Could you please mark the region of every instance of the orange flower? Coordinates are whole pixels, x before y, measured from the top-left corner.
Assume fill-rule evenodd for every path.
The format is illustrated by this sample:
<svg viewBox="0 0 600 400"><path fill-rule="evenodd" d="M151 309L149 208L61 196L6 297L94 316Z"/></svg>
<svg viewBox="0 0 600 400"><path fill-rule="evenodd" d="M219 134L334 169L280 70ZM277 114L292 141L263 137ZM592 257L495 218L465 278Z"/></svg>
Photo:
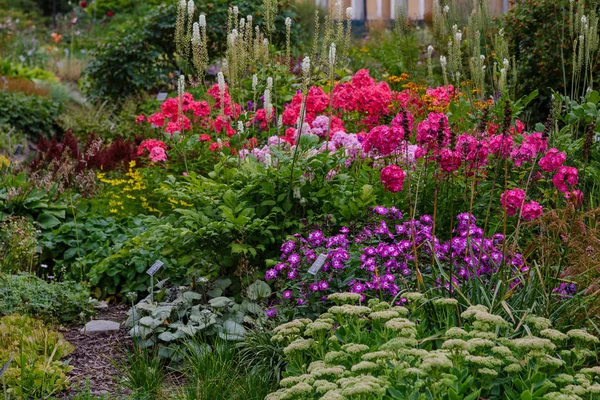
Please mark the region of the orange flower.
<svg viewBox="0 0 600 400"><path fill-rule="evenodd" d="M55 32L54 31L51 35L51 36L57 45L60 42L63 36L62 35Z"/></svg>

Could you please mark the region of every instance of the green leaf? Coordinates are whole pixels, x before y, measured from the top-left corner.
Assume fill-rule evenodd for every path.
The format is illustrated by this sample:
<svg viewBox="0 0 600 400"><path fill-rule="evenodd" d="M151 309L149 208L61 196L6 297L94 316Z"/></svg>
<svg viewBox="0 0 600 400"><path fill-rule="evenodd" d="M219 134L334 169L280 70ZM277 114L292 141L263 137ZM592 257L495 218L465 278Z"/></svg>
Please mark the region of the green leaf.
<svg viewBox="0 0 600 400"><path fill-rule="evenodd" d="M40 214L37 219L37 221L42 228L45 229L51 229L55 227L60 224L60 222L58 218L57 218L53 215L47 212Z"/></svg>
<svg viewBox="0 0 600 400"><path fill-rule="evenodd" d="M529 390L525 390L527 391L522 392L520 396L520 399L523 400L533 400L533 396Z"/></svg>
<svg viewBox="0 0 600 400"><path fill-rule="evenodd" d="M391 387L389 387L388 390L389 395L394 399L403 399L404 397L402 393L403 392L398 391L398 390Z"/></svg>
<svg viewBox="0 0 600 400"><path fill-rule="evenodd" d="M270 297L272 293L270 286L266 282L259 280L257 280L247 288L248 298L251 300L257 300Z"/></svg>

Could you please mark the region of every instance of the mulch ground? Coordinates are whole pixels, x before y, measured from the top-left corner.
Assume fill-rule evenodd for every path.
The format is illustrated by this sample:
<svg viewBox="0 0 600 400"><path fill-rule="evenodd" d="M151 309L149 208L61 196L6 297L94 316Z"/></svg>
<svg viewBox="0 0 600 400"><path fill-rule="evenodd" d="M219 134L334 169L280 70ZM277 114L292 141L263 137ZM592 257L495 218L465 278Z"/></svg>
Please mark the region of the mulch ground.
<svg viewBox="0 0 600 400"><path fill-rule="evenodd" d="M66 340L75 346L75 351L67 357L74 368L70 373L71 383L71 388L63 394L62 399L71 399L78 393L82 392L109 399L122 399L127 398L128 393L124 392L115 379L119 374L113 363L121 357L125 348L131 346L132 342L127 329L122 328L116 333L99 335L93 334L84 335L80 331L82 325L69 328L62 332ZM121 304L119 305L111 305L107 308L98 312L94 319L110 320L121 323L127 318L126 313L128 309L127 305Z"/></svg>

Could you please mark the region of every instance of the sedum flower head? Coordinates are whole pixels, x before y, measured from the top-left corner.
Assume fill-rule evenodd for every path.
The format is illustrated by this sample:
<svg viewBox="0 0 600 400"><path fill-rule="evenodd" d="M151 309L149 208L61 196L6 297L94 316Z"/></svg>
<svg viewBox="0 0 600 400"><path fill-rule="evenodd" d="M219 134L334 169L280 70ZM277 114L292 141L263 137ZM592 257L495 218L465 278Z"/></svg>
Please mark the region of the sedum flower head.
<svg viewBox="0 0 600 400"><path fill-rule="evenodd" d="M357 372L359 373L372 371L378 369L378 365L376 363L369 361L362 361L352 366L351 369L352 372Z"/></svg>
<svg viewBox="0 0 600 400"><path fill-rule="evenodd" d="M529 324L533 325L534 328L540 331L546 329L551 328L552 324L550 320L545 318L533 316L529 316L526 320Z"/></svg>
<svg viewBox="0 0 600 400"><path fill-rule="evenodd" d="M336 303L339 304L355 303L359 301L362 296L358 293L354 293L346 292L344 293L335 293L328 296L327 299Z"/></svg>
<svg viewBox="0 0 600 400"><path fill-rule="evenodd" d="M312 336L320 332L327 331L329 331L333 329L333 325L327 322L323 322L318 320L312 323L311 323L306 326L305 334L308 336Z"/></svg>
<svg viewBox="0 0 600 400"><path fill-rule="evenodd" d="M369 314L369 317L374 320L382 320L386 321L400 316L400 315L397 311L391 310L385 310L383 311L376 311Z"/></svg>
<svg viewBox="0 0 600 400"><path fill-rule="evenodd" d="M470 347L469 343L461 339L450 339L445 341L442 345L442 349L444 349L452 351L468 351Z"/></svg>
<svg viewBox="0 0 600 400"><path fill-rule="evenodd" d="M336 383L330 382L326 380L316 380L313 384L314 389L315 388L316 393L322 394L326 393L330 391L338 389L338 387Z"/></svg>
<svg viewBox="0 0 600 400"><path fill-rule="evenodd" d="M296 352L300 352L309 350L315 343L316 342L312 339L305 339L299 338L294 341L284 348L284 354L288 354Z"/></svg>
<svg viewBox="0 0 600 400"><path fill-rule="evenodd" d="M544 329L540 331L540 335L551 340L561 342L567 339L568 337L567 335L557 330L553 329Z"/></svg>
<svg viewBox="0 0 600 400"><path fill-rule="evenodd" d="M402 293L402 297L407 299L410 302L414 302L419 303L426 299L425 298L423 294L418 292L408 292L403 294Z"/></svg>
<svg viewBox="0 0 600 400"><path fill-rule="evenodd" d="M358 354L363 353L369 350L369 346L362 344L349 343L342 346L342 350L350 354Z"/></svg>
<svg viewBox="0 0 600 400"><path fill-rule="evenodd" d="M599 339L595 336L583 330L579 329L574 329L567 332L567 336L573 339L580 340L578 341L594 344L600 343Z"/></svg>
<svg viewBox="0 0 600 400"><path fill-rule="evenodd" d="M368 315L371 311L370 307L345 304L341 306L334 306L329 309L329 312L333 314L352 315Z"/></svg>
<svg viewBox="0 0 600 400"><path fill-rule="evenodd" d="M349 355L345 352L341 351L331 351L327 353L326 353L324 357L324 359L325 363L329 364L333 364L343 362L347 360Z"/></svg>
<svg viewBox="0 0 600 400"><path fill-rule="evenodd" d="M455 306L459 303L458 302L456 299L450 298L442 298L440 299L435 299L431 302L436 306Z"/></svg>
<svg viewBox="0 0 600 400"><path fill-rule="evenodd" d="M445 354L437 352L438 353L431 353L423 359L420 368L421 369L426 372L430 372L434 370L444 369L448 369L453 367L452 361L448 358Z"/></svg>
<svg viewBox="0 0 600 400"><path fill-rule="evenodd" d="M376 360L383 359L389 359L394 358L394 353L390 351L389 351L379 350L381 351L372 352L362 355L362 359L366 361Z"/></svg>
<svg viewBox="0 0 600 400"><path fill-rule="evenodd" d="M453 338L462 337L468 337L469 335L470 334L463 329L458 327L452 327L446 331L446 335L449 337Z"/></svg>

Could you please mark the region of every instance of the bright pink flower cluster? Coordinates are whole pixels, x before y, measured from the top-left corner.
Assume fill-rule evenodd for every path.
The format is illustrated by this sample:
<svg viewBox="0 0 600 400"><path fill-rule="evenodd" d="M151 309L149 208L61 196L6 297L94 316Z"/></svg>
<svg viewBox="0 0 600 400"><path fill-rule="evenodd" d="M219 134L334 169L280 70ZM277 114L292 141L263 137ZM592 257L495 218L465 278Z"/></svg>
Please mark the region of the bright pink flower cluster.
<svg viewBox="0 0 600 400"><path fill-rule="evenodd" d="M160 105L161 111L151 115L146 119L153 127L164 127L166 133L172 134L174 133L192 129L192 122L185 113L193 115L195 123L199 121L204 121L209 117L211 109L207 101L195 101L192 95L186 92L182 95L181 102L181 115L180 112L180 99L176 97L174 98L169 98ZM136 123L140 123L144 121L143 114L136 118Z"/></svg>
<svg viewBox="0 0 600 400"><path fill-rule="evenodd" d="M525 192L521 189L512 189L504 192L501 196L501 203L503 208L509 216L515 215L517 211L522 207L525 199Z"/></svg>
<svg viewBox="0 0 600 400"><path fill-rule="evenodd" d="M511 153L514 145L514 141L511 135L507 135L499 134L492 137L490 141L489 147L491 154L499 156L503 158L507 158Z"/></svg>
<svg viewBox="0 0 600 400"><path fill-rule="evenodd" d="M562 166L566 160L566 153L562 152L555 148L550 148L547 152L544 157L540 158L539 165L542 170L546 172L552 172L556 170Z"/></svg>
<svg viewBox="0 0 600 400"><path fill-rule="evenodd" d="M142 156L144 150L148 151L150 160L154 162L166 161L167 159L166 149L167 147L165 143L159 140L151 139L147 139L140 144L137 154Z"/></svg>
<svg viewBox="0 0 600 400"><path fill-rule="evenodd" d="M387 83L382 81L378 83L371 77L366 69L362 69L355 74L350 82L342 83L335 86L334 91L333 107L346 112L359 112L365 118L360 122L369 128L377 125L381 116L388 114L392 99L392 92Z"/></svg>
<svg viewBox="0 0 600 400"><path fill-rule="evenodd" d="M447 116L443 113L429 113L428 118L417 125L416 142L422 147L421 156L425 155L427 152L432 151L435 153L443 147L448 146L450 139L450 131Z"/></svg>
<svg viewBox="0 0 600 400"><path fill-rule="evenodd" d="M556 173L552 179L554 186L560 191L564 193L568 192L568 191L578 183L578 171L575 167L561 166Z"/></svg>
<svg viewBox="0 0 600 400"><path fill-rule="evenodd" d="M542 132L535 132L528 136L524 136L524 140L519 148L515 149L511 152L511 156L516 166L521 166L525 162L533 160L537 157L537 154L542 152L546 150L547 146L547 140L543 138Z"/></svg>
<svg viewBox="0 0 600 400"><path fill-rule="evenodd" d="M401 168L396 165L391 164L385 167L381 171L380 179L386 190L394 193L402 190L405 174Z"/></svg>
<svg viewBox="0 0 600 400"><path fill-rule="evenodd" d="M479 168L486 164L489 151L489 143L483 140L479 140L473 136L466 134L462 134L457 137L456 151L459 153L460 159L464 161L468 166L471 169Z"/></svg>
<svg viewBox="0 0 600 400"><path fill-rule="evenodd" d="M542 207L538 202L534 201L530 201L530 202L524 205L523 206L521 213L522 218L526 221L530 221L539 218L543 213Z"/></svg>
<svg viewBox="0 0 600 400"><path fill-rule="evenodd" d="M453 85L444 86L435 88L428 88L426 91L426 95L430 96L433 100L431 105L435 107L447 107L455 95L455 89Z"/></svg>
<svg viewBox="0 0 600 400"><path fill-rule="evenodd" d="M325 93L321 87L314 86L309 89L308 96L306 100L306 114L303 122L310 124L315 120L318 115L325 113L329 105L329 96ZM286 125L296 126L299 117L304 96L299 90L292 99L291 103L287 104L282 115L282 122Z"/></svg>

